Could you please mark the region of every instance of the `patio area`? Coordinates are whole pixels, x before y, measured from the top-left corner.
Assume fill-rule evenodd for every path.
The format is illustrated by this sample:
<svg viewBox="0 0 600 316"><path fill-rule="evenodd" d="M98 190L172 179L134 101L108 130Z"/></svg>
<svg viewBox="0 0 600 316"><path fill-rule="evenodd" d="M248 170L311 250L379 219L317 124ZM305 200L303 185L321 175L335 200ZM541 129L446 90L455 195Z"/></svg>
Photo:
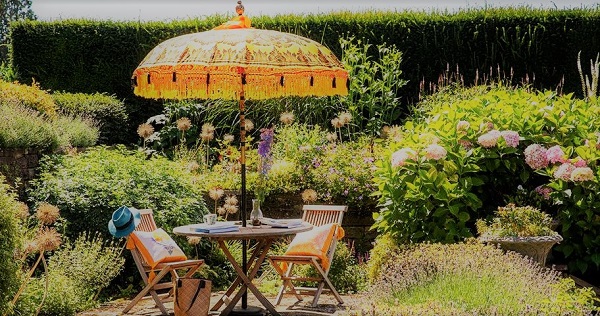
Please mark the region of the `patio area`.
<svg viewBox="0 0 600 316"><path fill-rule="evenodd" d="M334 297L328 294L324 294L320 298L318 306L314 308L310 306L311 301L310 297L306 297L303 301L297 301L293 295L285 295L281 304L275 307L282 315L295 316L328 315L345 315L357 306L361 296L360 294L343 294L341 295L345 303L344 305L338 305ZM120 313L130 300L119 300L106 303L96 309L76 314L79 316L103 316L128 315L161 316L160 309L154 307L154 303L152 299L146 298L139 303L127 314ZM211 296L211 305L222 296L223 292L213 292ZM258 306L260 305L256 300L253 295L248 295L248 302L250 306ZM165 304L171 315L173 315L173 302ZM274 301L274 296L266 295L270 301Z"/></svg>

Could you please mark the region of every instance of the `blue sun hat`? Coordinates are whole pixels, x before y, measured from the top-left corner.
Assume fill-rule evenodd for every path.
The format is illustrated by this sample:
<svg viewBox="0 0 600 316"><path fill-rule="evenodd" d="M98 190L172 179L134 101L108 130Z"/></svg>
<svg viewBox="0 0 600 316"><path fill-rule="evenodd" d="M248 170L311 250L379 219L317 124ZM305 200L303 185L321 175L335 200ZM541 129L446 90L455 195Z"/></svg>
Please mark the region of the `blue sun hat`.
<svg viewBox="0 0 600 316"><path fill-rule="evenodd" d="M119 238L124 237L130 234L141 221L141 215L138 209L132 207L121 206L117 210L113 212L111 220L108 223L108 228L110 233L115 237Z"/></svg>

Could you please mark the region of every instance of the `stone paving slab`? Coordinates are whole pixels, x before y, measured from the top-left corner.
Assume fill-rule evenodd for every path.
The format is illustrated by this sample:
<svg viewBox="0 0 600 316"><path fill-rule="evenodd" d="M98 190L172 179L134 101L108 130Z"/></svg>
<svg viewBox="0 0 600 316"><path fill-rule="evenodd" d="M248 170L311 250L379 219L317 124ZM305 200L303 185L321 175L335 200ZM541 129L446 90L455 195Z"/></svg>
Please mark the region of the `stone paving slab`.
<svg viewBox="0 0 600 316"><path fill-rule="evenodd" d="M318 306L314 308L309 305L312 301L310 296L305 297L303 301L299 301L292 295L286 295L280 305L276 306L276 310L283 315L290 316L319 316L323 315L332 316L332 315L339 316L345 315L356 306L360 297L359 295L341 295L344 301L344 305L339 305L333 296L328 294L322 294L320 298ZM105 303L96 309L79 313L76 316L113 316L122 315L123 308L131 301L120 299L112 302ZM160 310L156 308L153 300L149 296L141 301L126 315L139 316L161 316ZM261 306L251 293L248 296L248 304L251 306ZM214 292L211 296L211 305L221 298L223 292ZM165 305L170 314L173 315L173 303L168 301ZM266 296L270 301L274 302L274 296Z"/></svg>

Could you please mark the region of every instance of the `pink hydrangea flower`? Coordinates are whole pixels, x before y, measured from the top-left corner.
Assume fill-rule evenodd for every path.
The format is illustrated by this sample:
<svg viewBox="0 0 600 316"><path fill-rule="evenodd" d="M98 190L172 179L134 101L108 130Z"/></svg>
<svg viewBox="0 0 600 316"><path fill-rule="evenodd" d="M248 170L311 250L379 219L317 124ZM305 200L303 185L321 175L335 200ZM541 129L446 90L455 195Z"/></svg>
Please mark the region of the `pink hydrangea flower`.
<svg viewBox="0 0 600 316"><path fill-rule="evenodd" d="M571 160L571 163L576 167L587 167L587 162L579 156Z"/></svg>
<svg viewBox="0 0 600 316"><path fill-rule="evenodd" d="M502 130L501 135L505 141L508 147L516 148L519 144L519 140L520 138L518 132L514 131L506 130L508 131L503 131Z"/></svg>
<svg viewBox="0 0 600 316"><path fill-rule="evenodd" d="M570 179L575 182L580 182L593 180L594 178L594 174L591 168L587 167L577 167L571 172L571 176Z"/></svg>
<svg viewBox="0 0 600 316"><path fill-rule="evenodd" d="M571 175L573 171L574 171L576 167L572 165L573 164L566 162L568 163L564 163L557 168L553 175L555 179L561 179L565 181L567 181L571 180Z"/></svg>
<svg viewBox="0 0 600 316"><path fill-rule="evenodd" d="M539 186L535 188L535 192L542 196L543 199L545 200L549 200L550 198L550 194L552 191L552 189L548 187L543 186Z"/></svg>
<svg viewBox="0 0 600 316"><path fill-rule="evenodd" d="M462 120L457 123L457 127L456 127L458 131L467 131L470 127L470 123L468 121L464 121Z"/></svg>
<svg viewBox="0 0 600 316"><path fill-rule="evenodd" d="M492 130L480 136L479 136L477 141L482 147L487 148L491 148L497 145L497 141L500 136L500 132L496 130Z"/></svg>
<svg viewBox="0 0 600 316"><path fill-rule="evenodd" d="M527 147L524 151L526 163L533 169L537 170L546 167L548 163L546 156L546 149L542 146L538 144L532 144Z"/></svg>
<svg viewBox="0 0 600 316"><path fill-rule="evenodd" d="M551 163L555 163L558 162L562 163L566 162L565 155L565 154L560 146L556 145L547 150L546 155L547 160Z"/></svg>
<svg viewBox="0 0 600 316"><path fill-rule="evenodd" d="M397 167L404 166L407 160L412 159L410 160L414 160L416 157L416 152L413 150L409 148L402 148L392 154L391 161L393 167Z"/></svg>
<svg viewBox="0 0 600 316"><path fill-rule="evenodd" d="M441 146L437 144L432 144L425 148L425 157L428 159L438 160L443 158L446 157L447 152L444 147Z"/></svg>

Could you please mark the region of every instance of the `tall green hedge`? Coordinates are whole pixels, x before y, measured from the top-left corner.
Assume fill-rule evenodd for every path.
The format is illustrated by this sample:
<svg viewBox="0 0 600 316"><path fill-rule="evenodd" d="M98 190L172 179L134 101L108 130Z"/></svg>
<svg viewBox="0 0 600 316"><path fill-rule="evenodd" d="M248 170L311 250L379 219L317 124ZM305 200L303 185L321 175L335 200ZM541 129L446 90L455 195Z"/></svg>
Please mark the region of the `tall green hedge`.
<svg viewBox="0 0 600 316"><path fill-rule="evenodd" d="M403 53L403 68L409 84L400 91L406 99L413 100L418 97L420 81L437 82L438 76L448 68L453 71L458 68L467 83L473 82L477 71L480 79L498 76L498 71L519 81L528 74L531 81L540 88L554 88L565 78L565 92L581 92L576 64L577 54L581 51L584 65L600 51L600 9L594 8L559 10L523 8L467 9L456 13L438 12L379 12L357 13L343 12L324 15L289 15L253 17L253 27L271 29L294 33L311 38L328 46L341 58L339 37L353 36L375 44L385 43L396 45ZM13 24L11 36L12 65L18 70L22 81L26 82L34 78L45 88L70 92L105 92L124 99L134 99L130 86L130 78L133 71L149 50L162 41L177 35L207 30L225 20L225 16L211 16L204 19L193 19L169 22L126 22L71 20L48 22L26 21Z"/></svg>

